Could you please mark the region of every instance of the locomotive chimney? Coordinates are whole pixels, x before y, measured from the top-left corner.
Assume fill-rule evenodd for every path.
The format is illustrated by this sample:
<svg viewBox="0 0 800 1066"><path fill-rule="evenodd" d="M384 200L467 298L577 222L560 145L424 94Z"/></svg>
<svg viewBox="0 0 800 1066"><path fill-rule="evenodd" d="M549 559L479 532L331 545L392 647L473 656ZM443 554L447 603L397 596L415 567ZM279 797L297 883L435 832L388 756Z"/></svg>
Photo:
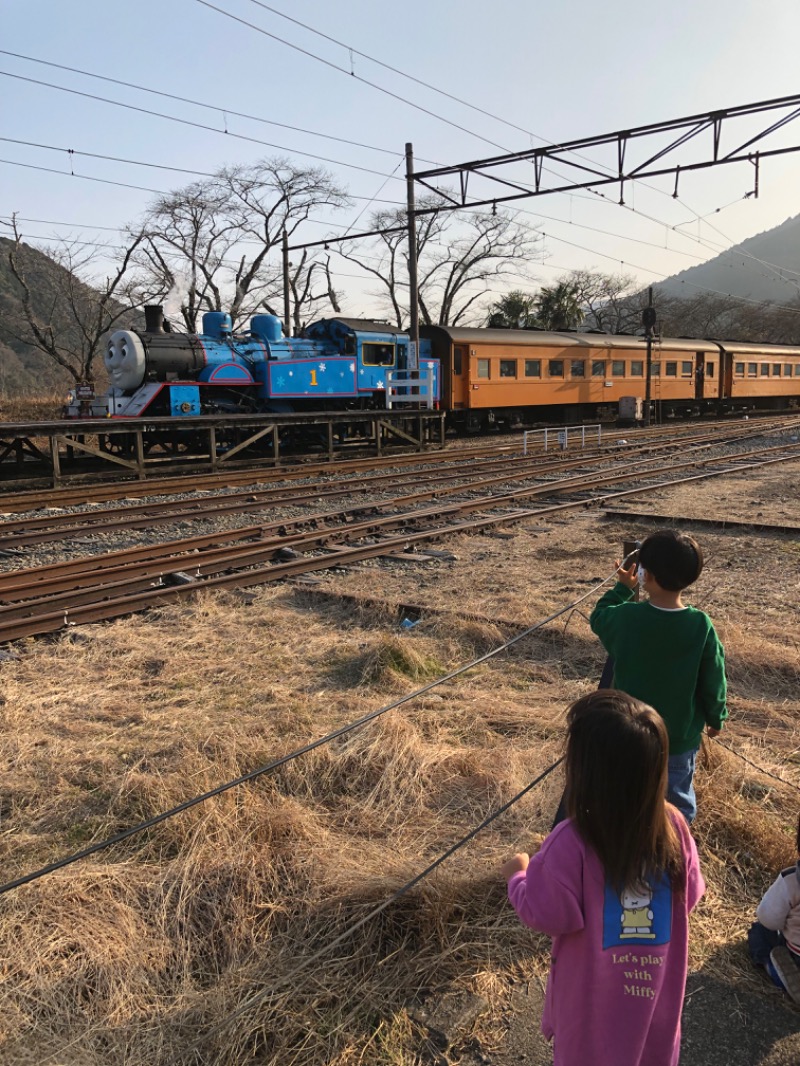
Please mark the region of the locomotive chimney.
<svg viewBox="0 0 800 1066"><path fill-rule="evenodd" d="M147 305L144 307L145 319L145 332L150 333L164 333L164 314L162 305Z"/></svg>

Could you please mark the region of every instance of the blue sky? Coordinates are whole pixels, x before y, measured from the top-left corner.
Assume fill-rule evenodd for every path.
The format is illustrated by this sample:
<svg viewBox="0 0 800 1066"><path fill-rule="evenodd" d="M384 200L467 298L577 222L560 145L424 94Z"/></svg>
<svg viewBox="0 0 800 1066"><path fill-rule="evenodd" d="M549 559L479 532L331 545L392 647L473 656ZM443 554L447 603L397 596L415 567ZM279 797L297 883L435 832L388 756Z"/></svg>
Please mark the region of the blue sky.
<svg viewBox="0 0 800 1066"><path fill-rule="evenodd" d="M528 131L524 134L332 44L248 0L212 0L215 5L342 68L344 74L194 0L2 0L2 49L213 104L212 110L170 100L0 54L0 70L203 123L223 132L202 130L1 75L0 136L204 172L265 155L314 153L340 162L324 164L358 197L404 201L404 183L384 176L403 173L403 144L412 140L417 158L448 164L560 141L800 92L797 58L800 6L793 0L675 0L669 5L615 0L601 5L587 2L408 0L403 6L357 0L273 0L270 6ZM531 268L541 285L574 267L632 272L645 284L685 268L800 212L800 154L762 163L759 200L742 199L754 182L749 165L720 168L681 180L681 200L674 201L669 177L628 191L628 211L592 195L557 195L526 202L527 221L544 227L548 260ZM66 176L0 163L0 215L50 221L22 224L30 242L65 234L106 243L118 237L109 229L136 220L153 196L148 192L69 177L70 171L157 190L174 189L192 178L154 168L90 159L1 141L0 159L66 171ZM351 277L353 264L342 264L340 286L350 291L348 311L369 311L368 286ZM228 109L385 149L379 152L221 113ZM464 128L458 128L350 77L351 61L356 74ZM779 135L775 145L800 144L800 120ZM312 241L328 232L322 215L302 235ZM228 130L273 143L275 149L226 136ZM363 199L335 219L347 224L364 208Z"/></svg>

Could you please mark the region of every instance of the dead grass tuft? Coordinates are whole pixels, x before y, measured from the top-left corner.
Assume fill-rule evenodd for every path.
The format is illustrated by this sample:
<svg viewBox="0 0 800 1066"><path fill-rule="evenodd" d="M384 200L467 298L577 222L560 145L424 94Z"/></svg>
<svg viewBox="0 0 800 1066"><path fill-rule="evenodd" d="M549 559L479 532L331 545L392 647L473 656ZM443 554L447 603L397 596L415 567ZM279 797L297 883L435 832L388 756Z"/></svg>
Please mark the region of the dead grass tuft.
<svg viewBox="0 0 800 1066"><path fill-rule="evenodd" d="M375 687L393 689L409 680L422 681L434 678L446 672L442 663L434 656L420 649L411 637L384 634L360 657L355 668L360 686L371 688Z"/></svg>

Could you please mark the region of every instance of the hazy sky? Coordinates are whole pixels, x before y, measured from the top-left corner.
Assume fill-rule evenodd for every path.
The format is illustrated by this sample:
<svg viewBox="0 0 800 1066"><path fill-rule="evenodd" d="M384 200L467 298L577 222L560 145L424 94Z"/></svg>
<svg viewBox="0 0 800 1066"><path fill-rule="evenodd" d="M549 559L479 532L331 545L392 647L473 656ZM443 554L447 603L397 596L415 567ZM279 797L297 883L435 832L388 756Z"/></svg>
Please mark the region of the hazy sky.
<svg viewBox="0 0 800 1066"><path fill-rule="evenodd" d="M0 49L212 104L205 109L0 53L0 71L112 99L213 127L205 130L1 75L0 136L199 172L280 153L318 164L300 151L324 156L327 167L361 199L334 219L341 225L354 220L371 196L404 202L403 173L403 144L412 140L417 158L447 164L630 127L800 93L797 55L800 38L800 4L795 0L675 0L668 4L575 0L557 2L412 0L392 5L371 0L272 0L272 7L498 117L490 118L307 31L250 0L208 0L215 5L327 61L330 67L195 0L0 0ZM753 187L752 166L737 164L682 178L678 202L669 177L627 190L628 210L587 193L551 196L525 202L526 220L543 226L548 260L531 270L542 285L574 266L635 273L644 285L681 270L800 212L800 153L762 162L759 200L743 198ZM21 224L30 242L60 234L110 244L119 238L111 229L137 219L153 193L71 177L74 172L163 192L189 182L192 176L132 163L116 163L6 142L0 144L0 214L47 221ZM351 263L342 263L339 285L350 293L346 309L353 314L373 310ZM226 109L372 146L360 147L226 114ZM800 118L776 136L773 146L800 144ZM329 232L323 215L298 238L314 240ZM419 106L415 108L350 76L350 71ZM275 148L225 136L227 130L268 142ZM58 174L10 165L8 160L58 170Z"/></svg>

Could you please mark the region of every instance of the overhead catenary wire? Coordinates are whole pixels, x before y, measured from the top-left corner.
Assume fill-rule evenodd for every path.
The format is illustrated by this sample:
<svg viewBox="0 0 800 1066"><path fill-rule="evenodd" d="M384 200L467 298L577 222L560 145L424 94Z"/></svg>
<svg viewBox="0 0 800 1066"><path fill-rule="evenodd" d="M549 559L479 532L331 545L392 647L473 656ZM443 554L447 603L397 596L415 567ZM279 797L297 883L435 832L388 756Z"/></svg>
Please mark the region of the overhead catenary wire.
<svg viewBox="0 0 800 1066"><path fill-rule="evenodd" d="M471 136L475 136L494 147L505 151L504 146L438 114L431 110L413 102L390 90L326 59L281 37L206 0L194 0L198 3L238 23L278 42L326 66L367 85L386 95Z"/></svg>
<svg viewBox="0 0 800 1066"><path fill-rule="evenodd" d="M175 171L200 176L213 177L213 173L200 171L192 171L186 168L179 168L164 164L118 157L93 152L18 140L13 138L0 137L0 140L66 153L70 156L79 155L118 162L128 165L137 165ZM169 195L166 191L116 181L78 173L71 169L69 173L51 168L9 160L0 159L0 163L38 170L45 172L97 182L148 192L158 195ZM666 279L669 275L636 264L628 263L615 257L555 236L551 233L550 238L588 252L611 260L654 275ZM705 292L726 297L748 303L759 305L762 301L727 293L681 279L681 283ZM400 164L397 165L392 173L384 176L384 181L374 196L367 199L367 205L377 201L378 194L389 180L395 177L395 173ZM523 209L516 209L519 213L552 220L564 224L564 220L552 219L552 216L547 216ZM350 229L365 211L366 206L351 224L341 228ZM644 244L651 243L635 238L622 237L622 239L629 240ZM793 313L800 313L794 308L783 308L783 305L773 305L778 309L786 309ZM595 228L574 223L568 223L591 230ZM691 255L678 249L677 249L673 249L679 254ZM762 260L757 260L767 266L774 266ZM330 223L332 228L338 228L335 223ZM774 270L780 270L784 268L775 266ZM607 231L597 230L597 232L603 233ZM466 209L471 205L467 204ZM619 238L622 235L615 235Z"/></svg>
<svg viewBox="0 0 800 1066"><path fill-rule="evenodd" d="M229 131L227 127L223 130L197 123L192 122L188 120L138 107L91 94L84 93L62 86L54 85L51 83L38 81L37 79L26 78L6 72L0 71L0 74L4 74L9 77L17 78L39 84L62 91L72 93L118 106L135 110L158 117L164 118L168 120L196 126L200 128L241 139L248 140L284 151L295 151L299 154L322 160L337 165L342 165L350 168L377 174L378 172L346 162L337 160L333 160L328 157L320 156L313 153L304 152L298 149L290 149L284 146L275 145L270 142L266 142ZM6 54L31 61L51 66L76 72L91 77L96 77L105 80L125 85L141 91L151 92L164 96L181 100L217 111L223 114L234 113L218 107L214 105L209 105L170 94L129 83L84 71L48 61L40 60L17 53L0 50L0 54ZM778 277L782 280L787 281L783 276L784 273L797 273L800 277L800 272L795 272L788 268L782 267L777 264L772 264L767 261L754 256L750 253L742 252L741 254L758 262L771 270L775 271ZM676 226L671 226L664 221L637 210L629 205L623 204L615 206L622 206L631 211L654 222L656 224L662 226L666 230L672 229L673 232L679 232ZM98 153L93 153L84 152L75 154L93 155L98 158L116 159L116 161L134 163L138 165L152 166L179 171L184 168L170 167L160 164L141 163L137 161L120 159L116 157L106 156L102 156ZM101 181L110 184L116 184L122 187L126 187L136 189L143 191L155 191L140 186L136 186L119 182L115 183L107 179L96 178L88 175L75 174L72 171L70 176L80 177L86 180ZM699 244L703 247L710 248L714 248L724 254L727 250L714 245L710 242L702 240L699 236L681 232L680 235ZM26 167L30 167L32 165L8 160L0 160L0 162ZM602 193L598 190L589 190L597 196L601 197L609 202L612 202ZM399 180L393 172L391 175L383 175L386 180L384 184L390 179ZM346 142L348 143L357 144L362 147L367 147L374 148L374 146L363 145L361 142ZM520 213L531 214L535 214L522 209L517 209ZM394 154L388 149L375 149L390 154ZM695 211L694 213L697 219L701 218ZM246 117L256 119L256 116L244 116ZM206 176L203 171L196 173ZM48 168L39 167L45 172ZM198 2L204 3L206 0L198 0ZM680 253L680 250L674 249L681 254L689 254L687 253ZM9 138L3 138L7 140L12 140ZM55 173L61 173L57 171L52 171ZM68 148L63 151L70 151ZM402 206L398 201L398 206ZM278 126L283 124L276 123Z"/></svg>
<svg viewBox="0 0 800 1066"><path fill-rule="evenodd" d="M334 37L319 30L314 27L259 0L250 0L255 5L301 27L306 30L348 51L351 56L355 54L377 65L428 89L478 113L490 118L549 146L555 148L564 148L560 143L523 127L457 96L439 88L407 72L393 66ZM678 199L694 217L691 221L695 220L699 222L747 198L747 196L740 197L723 206L705 214L701 215L684 200L639 178L629 179L634 186L638 184L672 200ZM314 54L258 27L252 27L263 33L322 62L327 62ZM593 164L608 172L613 174L612 168L591 159L583 153L571 149L570 153L580 159L590 160ZM470 129L472 135L496 147L503 147ZM729 245L734 243L731 239L711 223L706 223L723 237ZM781 268L755 257L751 257L767 266L780 271ZM452 125L443 115L435 114L437 118ZM668 223L653 219L666 228L670 228ZM404 102L413 106L418 106L403 98L399 98ZM383 91L382 87L366 82L368 84ZM618 205L634 210L629 205L623 204ZM350 75L358 77L351 68ZM335 67L346 73L345 68ZM463 130L462 126L456 127ZM198 0L202 3L206 0ZM523 181L521 185L527 185ZM246 22L248 26L253 25ZM228 16L234 18L237 16ZM332 66L336 64L327 64Z"/></svg>
<svg viewBox="0 0 800 1066"><path fill-rule="evenodd" d="M346 168L382 177L392 177L381 171L299 149L288 147L240 133L211 126L207 124L130 104L97 95L17 74L0 70L0 76L6 77L56 90L151 116L251 143L257 144L280 151L288 152ZM394 180L403 181L406 179L396 178Z"/></svg>
<svg viewBox="0 0 800 1066"><path fill-rule="evenodd" d="M311 131L298 127L294 127L287 124L278 123L271 120L262 119L262 117L250 115L243 112L236 112L226 108L223 108L218 105L208 104L198 101L191 100L190 98L183 97L147 87L105 76L96 74L76 68L24 55L24 54L13 52L6 50L0 50L0 54L5 54L13 57L40 64L53 67L59 69L63 69L71 72L80 74L84 76L91 77L132 88L141 91L147 92L188 103L218 112L225 116L228 114L235 114L251 120L265 122L271 124L280 126L300 132L312 134L318 136L326 137L327 135L319 133L316 131ZM662 220L636 209L630 205L624 204L616 204L616 202L611 200L598 190L588 190L597 197L600 197L617 206L621 206L630 211L652 221L656 224L661 226L667 231L671 230L676 233L679 233L679 226L687 224L682 222L676 226L672 226ZM786 282L786 280L783 275L787 273L797 274L800 277L800 272L793 271L789 268L783 267L777 264L773 264L768 261L755 256L751 253L742 251L740 254L747 258L752 259L766 267L775 273L777 277ZM695 241L703 247L708 248L715 248L724 255L727 250L721 246L715 245L707 239L701 239L698 233L696 238L693 234L680 233L680 235L689 239ZM389 149L377 148L371 145L367 145L361 142L350 141L344 138L330 138L357 146L371 149L389 154L395 154ZM516 126L512 123L505 123L519 130L526 133L530 136L536 138L554 146L558 147L557 143L548 140L532 132ZM718 208L704 216L700 215L689 206L685 201L681 201L692 213L698 222L712 214L717 213L722 209ZM715 226L710 223L707 224L721 235L730 244L732 243L731 239ZM444 93L444 95L450 96L466 106L471 107L478 111L483 110L475 107L467 102L451 96L451 94ZM312 28L289 17L284 15L283 17L287 18L291 21L294 21L308 29L312 32L318 32ZM421 80L412 77L411 79L419 82L434 91L441 92ZM505 120L495 115L491 115L487 112L483 112L498 121L505 122ZM640 183L643 184L657 192L668 195L661 190L650 186L643 182ZM276 14L282 14L275 9L267 7L267 5L259 4L266 9L272 11ZM372 60L373 62L380 63L380 61L376 60L372 57L367 56L366 53L358 53ZM111 103L117 103L121 106L128 106L115 101L107 101ZM342 47L349 47L340 42L334 41ZM331 40L335 39L327 37L324 33L319 35ZM54 88L60 88L66 91L72 91L55 85ZM387 69L396 70L387 64L380 64L389 67ZM725 206L729 206L740 201L736 200ZM440 116L435 116L445 121L449 121ZM226 126L226 130L216 132L222 132L229 133ZM173 116L164 116L162 117L173 118ZM352 164L342 164L348 166L352 166ZM429 160L423 160L426 162L433 162ZM290 149L284 149L282 150L290 151ZM253 2L258 2L258 0L253 0ZM494 142L488 142L490 143L494 145ZM208 128L214 129L212 126ZM589 197L581 197L587 199Z"/></svg>
<svg viewBox="0 0 800 1066"><path fill-rule="evenodd" d="M260 116L238 111L226 106L208 103L149 87L47 60L3 49L0 49L0 54L72 73L184 103L194 106L213 111L224 116L232 116L320 138L393 156L397 156L397 149L389 149L269 119ZM432 160L422 160L436 165Z"/></svg>

